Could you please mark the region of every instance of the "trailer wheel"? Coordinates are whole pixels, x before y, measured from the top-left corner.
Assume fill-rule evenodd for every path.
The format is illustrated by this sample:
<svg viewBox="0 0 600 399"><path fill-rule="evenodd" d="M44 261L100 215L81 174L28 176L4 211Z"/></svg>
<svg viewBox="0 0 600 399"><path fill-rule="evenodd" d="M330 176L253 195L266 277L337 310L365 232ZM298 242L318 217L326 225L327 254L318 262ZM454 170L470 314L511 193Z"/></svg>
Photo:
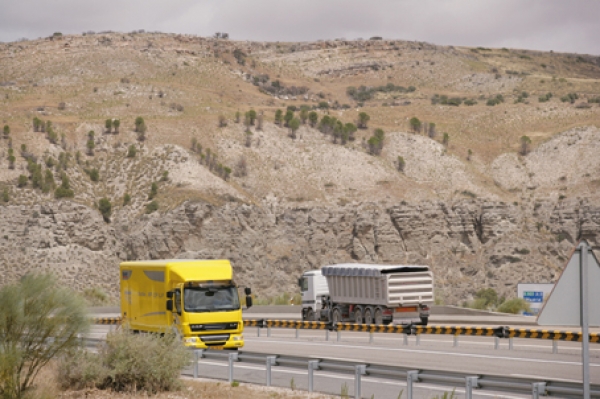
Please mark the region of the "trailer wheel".
<svg viewBox="0 0 600 399"><path fill-rule="evenodd" d="M364 321L366 325L370 325L373 324L373 311L371 308L367 308L365 311L364 316Z"/></svg>
<svg viewBox="0 0 600 399"><path fill-rule="evenodd" d="M332 312L332 323L334 326L341 322L341 312L339 308L334 308Z"/></svg>
<svg viewBox="0 0 600 399"><path fill-rule="evenodd" d="M307 312L306 319L306 321L315 321L315 316L314 312L312 308L309 308Z"/></svg>
<svg viewBox="0 0 600 399"><path fill-rule="evenodd" d="M354 312L355 323L358 324L362 324L363 322L363 316L362 311L359 307L358 306Z"/></svg>
<svg viewBox="0 0 600 399"><path fill-rule="evenodd" d="M384 324L383 319L383 314L381 309L379 308L378 307L375 311L374 318L375 324L378 325L382 325Z"/></svg>
<svg viewBox="0 0 600 399"><path fill-rule="evenodd" d="M426 326L427 326L428 322L428 317L425 317L421 316L420 318L421 322L421 325Z"/></svg>

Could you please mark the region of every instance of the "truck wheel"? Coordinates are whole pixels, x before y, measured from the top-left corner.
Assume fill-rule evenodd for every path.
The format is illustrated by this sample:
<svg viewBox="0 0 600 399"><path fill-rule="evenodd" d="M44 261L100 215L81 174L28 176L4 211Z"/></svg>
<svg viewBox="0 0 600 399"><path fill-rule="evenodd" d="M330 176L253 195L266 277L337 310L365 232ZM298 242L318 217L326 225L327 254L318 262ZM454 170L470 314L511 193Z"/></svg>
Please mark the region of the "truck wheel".
<svg viewBox="0 0 600 399"><path fill-rule="evenodd" d="M341 313L339 308L334 308L332 312L332 323L335 325L341 322Z"/></svg>
<svg viewBox="0 0 600 399"><path fill-rule="evenodd" d="M421 325L426 326L427 326L428 322L428 317L420 317L421 323Z"/></svg>
<svg viewBox="0 0 600 399"><path fill-rule="evenodd" d="M306 321L315 321L315 317L314 312L312 309L307 310Z"/></svg>
<svg viewBox="0 0 600 399"><path fill-rule="evenodd" d="M366 325L370 325L373 324L373 315L372 310L371 308L367 308L365 311L364 316L364 321Z"/></svg>
<svg viewBox="0 0 600 399"><path fill-rule="evenodd" d="M376 325L382 325L384 324L383 319L382 309L378 308L375 310L374 320Z"/></svg>
<svg viewBox="0 0 600 399"><path fill-rule="evenodd" d="M355 323L357 324L361 324L363 323L363 319L362 310L359 308L357 308L354 312Z"/></svg>

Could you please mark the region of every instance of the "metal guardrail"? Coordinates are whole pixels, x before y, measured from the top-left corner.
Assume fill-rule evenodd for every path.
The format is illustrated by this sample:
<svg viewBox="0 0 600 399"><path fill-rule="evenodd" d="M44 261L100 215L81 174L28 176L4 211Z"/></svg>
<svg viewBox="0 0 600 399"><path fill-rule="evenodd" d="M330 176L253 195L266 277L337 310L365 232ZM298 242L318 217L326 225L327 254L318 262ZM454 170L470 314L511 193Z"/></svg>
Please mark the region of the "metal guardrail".
<svg viewBox="0 0 600 399"><path fill-rule="evenodd" d="M194 350L193 377L198 379L199 369L199 362L203 359L215 359L228 361L228 381L233 383L234 363L239 362L246 362L265 365L266 369L265 384L270 387L273 367L280 366L297 369L307 370L308 378L308 392L314 392L314 371L319 370L354 375L354 398L361 398L362 388L361 377L365 375L379 378L397 380L402 379L406 381L408 399L414 399L414 388L417 383L424 383L447 387L465 386L465 399L472 399L474 389L507 392L515 394L531 394L532 398L537 399L541 396L550 395L559 395L565 398L580 398L583 394L583 384L539 379L530 379L519 377L506 377L490 375L467 375L459 373L434 370L416 370L409 368L368 363L358 364L350 362L323 358L316 359L312 358L282 355L275 355L242 351L232 352L209 350ZM590 390L592 398L600 398L600 385L591 385Z"/></svg>

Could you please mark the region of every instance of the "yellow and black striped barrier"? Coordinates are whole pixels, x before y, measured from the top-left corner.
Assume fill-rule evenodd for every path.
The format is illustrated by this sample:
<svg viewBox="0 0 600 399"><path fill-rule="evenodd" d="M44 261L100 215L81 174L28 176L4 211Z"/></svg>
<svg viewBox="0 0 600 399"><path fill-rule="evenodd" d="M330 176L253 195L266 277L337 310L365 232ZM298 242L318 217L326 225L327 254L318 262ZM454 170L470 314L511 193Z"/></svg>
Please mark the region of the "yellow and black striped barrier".
<svg viewBox="0 0 600 399"><path fill-rule="evenodd" d="M281 328L304 329L316 329L320 330L331 329L329 323L314 321L308 321L286 320L264 320L264 326L268 328Z"/></svg>
<svg viewBox="0 0 600 399"><path fill-rule="evenodd" d="M243 321L244 325L244 327L256 327L263 328L264 319L255 319L253 320L245 320Z"/></svg>
<svg viewBox="0 0 600 399"><path fill-rule="evenodd" d="M121 324L122 321L121 317L104 317L100 318L93 318L92 324L108 325L116 325Z"/></svg>
<svg viewBox="0 0 600 399"><path fill-rule="evenodd" d="M397 325L371 325L361 324L341 323L337 323L337 331L369 332L370 333L392 333L411 334L411 329L409 326Z"/></svg>
<svg viewBox="0 0 600 399"><path fill-rule="evenodd" d="M412 327L413 331L413 334L436 334L457 335L480 336L489 336L503 338L506 336L506 327L494 327L462 326L422 326L418 325Z"/></svg>
<svg viewBox="0 0 600 399"><path fill-rule="evenodd" d="M508 328L508 338L526 338L539 339L556 340L582 342L582 334L579 332L564 331L556 330L532 329ZM600 343L600 334L596 333L591 333L589 336L589 343Z"/></svg>

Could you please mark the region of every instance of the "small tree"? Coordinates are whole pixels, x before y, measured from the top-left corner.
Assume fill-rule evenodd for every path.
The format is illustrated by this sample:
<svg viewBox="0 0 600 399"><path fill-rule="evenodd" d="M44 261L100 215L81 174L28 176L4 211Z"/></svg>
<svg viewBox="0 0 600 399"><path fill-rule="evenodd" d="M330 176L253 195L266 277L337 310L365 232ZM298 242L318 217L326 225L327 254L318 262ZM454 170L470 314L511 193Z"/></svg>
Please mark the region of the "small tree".
<svg viewBox="0 0 600 399"><path fill-rule="evenodd" d="M467 158L466 157L467 161L471 161L472 155L473 153L471 149L468 149Z"/></svg>
<svg viewBox="0 0 600 399"><path fill-rule="evenodd" d="M145 125L144 119L141 117L137 117L135 120L135 132L139 132L142 125Z"/></svg>
<svg viewBox="0 0 600 399"><path fill-rule="evenodd" d="M14 155L9 155L8 158L9 165L9 169L13 170L15 167L15 163L16 159Z"/></svg>
<svg viewBox="0 0 600 399"><path fill-rule="evenodd" d="M367 124L370 119L370 116L365 112L360 112L358 116L358 120L357 127L361 129L365 129L367 128Z"/></svg>
<svg viewBox="0 0 600 399"><path fill-rule="evenodd" d="M290 120L291 121L294 117L294 113L293 111L288 109L284 117L284 121L285 121L284 125L285 127L289 127Z"/></svg>
<svg viewBox="0 0 600 399"><path fill-rule="evenodd" d="M99 173L98 169L94 168L89 171L89 175L90 179L94 182L98 182L99 180Z"/></svg>
<svg viewBox="0 0 600 399"><path fill-rule="evenodd" d="M448 133L444 133L443 135L443 139L442 141L443 145L447 147L449 143L449 137Z"/></svg>
<svg viewBox="0 0 600 399"><path fill-rule="evenodd" d="M153 182L151 186L151 190L148 196L148 199L151 200L156 197L158 189L158 186L156 182Z"/></svg>
<svg viewBox="0 0 600 399"><path fill-rule="evenodd" d="M106 133L111 133L112 129L113 123L112 119L106 119L105 123Z"/></svg>
<svg viewBox="0 0 600 399"><path fill-rule="evenodd" d="M357 130L357 126L352 123L346 123L344 126L344 132L347 133L348 137L348 140L353 141L355 140L355 136L354 135Z"/></svg>
<svg viewBox="0 0 600 399"><path fill-rule="evenodd" d="M4 125L3 130L4 139L8 139L10 135L10 129L9 125Z"/></svg>
<svg viewBox="0 0 600 399"><path fill-rule="evenodd" d="M404 172L405 165L405 161L403 157L402 156L398 156L397 161L397 165L398 171L403 172Z"/></svg>
<svg viewBox="0 0 600 399"><path fill-rule="evenodd" d="M45 177L44 182L42 188L42 192L47 193L54 189L56 185L52 171L50 169L46 169L45 172Z"/></svg>
<svg viewBox="0 0 600 399"><path fill-rule="evenodd" d="M137 150L134 144L131 144L128 148L127 157L132 158L133 158L136 156Z"/></svg>
<svg viewBox="0 0 600 399"><path fill-rule="evenodd" d="M311 127L314 128L316 125L318 121L318 116L317 112L313 111L311 111L308 115L309 122Z"/></svg>
<svg viewBox="0 0 600 399"><path fill-rule="evenodd" d="M103 217L103 218L106 223L110 223L110 218L112 211L112 205L108 198L104 198L100 199L98 204L98 208Z"/></svg>
<svg viewBox="0 0 600 399"><path fill-rule="evenodd" d="M144 122L141 125L137 126L138 140L141 142L145 141L147 128Z"/></svg>
<svg viewBox="0 0 600 399"><path fill-rule="evenodd" d="M93 156L94 154L95 142L93 138L89 138L86 144L87 152L87 153L89 156Z"/></svg>
<svg viewBox="0 0 600 399"><path fill-rule="evenodd" d="M146 213L148 214L152 213L157 210L158 210L159 206L158 202L156 201L152 201L146 205Z"/></svg>
<svg viewBox="0 0 600 399"><path fill-rule="evenodd" d="M227 126L227 120L224 115L222 115L222 114L218 116L219 126L220 127L222 128Z"/></svg>
<svg viewBox="0 0 600 399"><path fill-rule="evenodd" d="M114 129L114 133L117 134L119 133L120 121L121 120L116 119L112 122Z"/></svg>
<svg viewBox="0 0 600 399"><path fill-rule="evenodd" d="M300 120L296 118L292 118L288 123L290 131L290 136L292 139L296 139L296 132L300 126Z"/></svg>
<svg viewBox="0 0 600 399"><path fill-rule="evenodd" d="M257 117L257 114L255 110L251 109L247 114L250 120L250 125L254 125L254 123Z"/></svg>
<svg viewBox="0 0 600 399"><path fill-rule="evenodd" d="M307 122L309 112L307 107L303 106L302 106L300 110L299 116L302 124L306 124L306 120Z"/></svg>
<svg viewBox="0 0 600 399"><path fill-rule="evenodd" d="M283 114L281 109L278 109L275 114L274 124L275 122L275 124L280 126L283 118Z"/></svg>
<svg viewBox="0 0 600 399"><path fill-rule="evenodd" d="M73 190L70 188L70 184L68 176L63 172L61 175L62 184L55 190L55 198L71 198L75 195L74 194Z"/></svg>
<svg viewBox="0 0 600 399"><path fill-rule="evenodd" d="M529 153L530 149L531 139L527 136L525 135L520 138L521 148L521 152L520 150L521 155L525 156Z"/></svg>
<svg viewBox="0 0 600 399"><path fill-rule="evenodd" d="M0 332L0 396L4 398L21 398L32 387L39 372L43 368L53 359L69 353L80 346L79 335L87 331L89 320L83 300L64 285L59 285L55 277L49 274L27 274L15 283L6 285L0 289Z"/></svg>
<svg viewBox="0 0 600 399"><path fill-rule="evenodd" d="M25 175L21 174L18 179L18 187L21 188L26 187L28 183L28 177Z"/></svg>
<svg viewBox="0 0 600 399"><path fill-rule="evenodd" d="M419 133L421 130L422 122L416 117L412 117L409 122L411 129L414 131L412 132Z"/></svg>

